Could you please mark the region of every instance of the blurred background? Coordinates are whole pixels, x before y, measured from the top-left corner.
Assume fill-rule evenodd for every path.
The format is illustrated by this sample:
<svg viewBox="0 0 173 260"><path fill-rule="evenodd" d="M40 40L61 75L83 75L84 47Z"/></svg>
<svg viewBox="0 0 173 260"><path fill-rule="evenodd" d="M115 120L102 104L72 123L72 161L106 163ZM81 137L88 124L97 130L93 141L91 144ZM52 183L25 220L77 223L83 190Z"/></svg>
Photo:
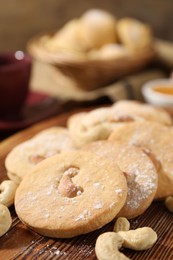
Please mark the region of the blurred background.
<svg viewBox="0 0 173 260"><path fill-rule="evenodd" d="M32 68L29 77L29 91L28 98L25 102L17 118L22 128L53 114L83 106L114 102L123 99L128 99L145 100L141 91L143 85L148 81L160 78L170 77L173 73L173 0L86 0L28 0L0 0L0 53L22 51L27 52L31 55L32 61ZM76 52L74 56L74 62L70 62L64 58L68 52L63 57L59 56L54 63L54 58L49 58L49 52L44 51L39 54L42 49L38 47L36 52L30 39L42 33L45 35L51 32L57 32L69 21L75 18L80 18L88 9L102 9L108 12L117 18L131 17L145 23L149 24L153 31L153 36L158 39L152 43L155 54L150 56L150 50L140 53L144 54L141 58L138 51L129 62L125 58L123 62L118 63L116 59L108 59L108 63L104 59L95 63L88 59L76 66L79 60ZM13 87L13 82L9 85Z"/></svg>
<svg viewBox="0 0 173 260"><path fill-rule="evenodd" d="M173 30L172 26L173 22L173 0L132 0L128 1L124 0L86 0L88 1L74 0L71 1L67 0L29 0L31 1L23 0L0 0L0 51L13 51L18 49L25 50L27 41L35 34L53 29L58 29L69 20L75 17L79 17L85 10L92 8L102 8L110 12L118 18L126 16L131 16L150 24L153 29L155 37L171 41L173 41Z"/></svg>

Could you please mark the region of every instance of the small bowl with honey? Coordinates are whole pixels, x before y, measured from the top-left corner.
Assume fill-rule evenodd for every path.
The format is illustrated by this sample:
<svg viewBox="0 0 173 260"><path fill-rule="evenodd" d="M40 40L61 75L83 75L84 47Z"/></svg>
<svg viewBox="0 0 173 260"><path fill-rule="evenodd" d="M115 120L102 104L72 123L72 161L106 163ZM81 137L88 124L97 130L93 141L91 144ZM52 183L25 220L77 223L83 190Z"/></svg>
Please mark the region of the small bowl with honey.
<svg viewBox="0 0 173 260"><path fill-rule="evenodd" d="M173 107L173 79L158 79L156 80L150 81L144 84L142 88L142 93L146 102L151 104L154 105L165 107Z"/></svg>

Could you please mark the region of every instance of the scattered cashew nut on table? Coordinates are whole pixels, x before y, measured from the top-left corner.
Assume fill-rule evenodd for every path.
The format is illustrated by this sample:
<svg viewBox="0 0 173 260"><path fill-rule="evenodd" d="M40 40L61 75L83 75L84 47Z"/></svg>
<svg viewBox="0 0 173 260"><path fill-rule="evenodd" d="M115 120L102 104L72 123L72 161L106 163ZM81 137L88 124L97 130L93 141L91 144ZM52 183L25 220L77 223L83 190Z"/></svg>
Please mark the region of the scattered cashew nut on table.
<svg viewBox="0 0 173 260"><path fill-rule="evenodd" d="M10 180L7 180L3 181L0 185L0 203L8 207L12 205L14 201L14 198L16 190L18 186L14 181Z"/></svg>
<svg viewBox="0 0 173 260"><path fill-rule="evenodd" d="M130 228L130 222L124 217L119 217L116 221L114 225L113 230L115 232L124 231L128 231Z"/></svg>
<svg viewBox="0 0 173 260"><path fill-rule="evenodd" d="M135 230L128 230L130 229L130 225L129 221L125 218L123 217L119 217L121 218L118 218L114 225L113 232L108 232L104 233L98 237L96 242L95 249L96 255L98 259L99 260L125 260L130 259L123 254L124 253L119 252L119 250L122 246L126 248L128 248L139 251L140 250L144 250L148 249L153 246L157 239L157 235L156 233L152 228L148 227L139 228Z"/></svg>
<svg viewBox="0 0 173 260"><path fill-rule="evenodd" d="M7 175L9 179L13 181L18 185L20 184L21 180L21 178L14 173L8 172L7 171Z"/></svg>
<svg viewBox="0 0 173 260"><path fill-rule="evenodd" d="M101 234L97 239L95 247L96 257L97 255L98 260L128 260L130 259L123 254L124 253L119 252L120 247L121 248L124 241L122 237L116 233L114 232L108 232Z"/></svg>
<svg viewBox="0 0 173 260"><path fill-rule="evenodd" d="M168 196L170 197L167 197L165 201L165 205L169 211L173 213L173 196Z"/></svg>
<svg viewBox="0 0 173 260"><path fill-rule="evenodd" d="M124 240L123 245L124 247L139 251L140 250L145 250L150 248L153 246L157 239L157 235L155 231L152 228L148 227L142 227L144 228L139 228L135 230L123 231L119 231L117 234L121 236L123 239Z"/></svg>
<svg viewBox="0 0 173 260"><path fill-rule="evenodd" d="M11 227L12 221L11 215L9 210L8 207L4 206L6 205L0 204L0 237L4 235L9 229Z"/></svg>

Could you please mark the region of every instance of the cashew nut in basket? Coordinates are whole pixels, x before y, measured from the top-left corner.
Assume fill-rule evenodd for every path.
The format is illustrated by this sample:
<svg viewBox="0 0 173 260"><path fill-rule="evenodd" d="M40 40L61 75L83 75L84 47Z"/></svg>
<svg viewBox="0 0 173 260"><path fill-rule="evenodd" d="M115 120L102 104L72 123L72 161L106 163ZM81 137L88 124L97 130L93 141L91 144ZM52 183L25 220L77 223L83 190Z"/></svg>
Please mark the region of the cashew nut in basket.
<svg viewBox="0 0 173 260"><path fill-rule="evenodd" d="M142 227L144 228L139 228L135 230L123 231L119 231L117 234L121 236L123 239L124 240L123 245L124 247L136 250L145 250L151 248L156 241L157 239L157 235L155 231L152 228L148 227Z"/></svg>
<svg viewBox="0 0 173 260"><path fill-rule="evenodd" d="M12 221L11 215L9 210L5 205L1 204L0 205L0 237L4 235L9 229L11 227Z"/></svg>
<svg viewBox="0 0 173 260"><path fill-rule="evenodd" d="M97 239L95 247L96 257L97 255L98 260L128 260L130 259L123 254L124 253L119 252L119 250L121 247L123 243L123 238L116 233L114 232L108 232L101 234Z"/></svg>
<svg viewBox="0 0 173 260"><path fill-rule="evenodd" d="M166 198L165 203L166 206L169 211L173 213L173 196L170 196Z"/></svg>
<svg viewBox="0 0 173 260"><path fill-rule="evenodd" d="M10 180L7 180L3 181L0 185L0 203L1 203L8 207L13 204L14 200L15 193L18 186L14 181Z"/></svg>
<svg viewBox="0 0 173 260"><path fill-rule="evenodd" d="M129 221L125 218L123 217L119 217L116 221L114 226L113 229L114 232L124 231L128 231L130 229L130 225Z"/></svg>

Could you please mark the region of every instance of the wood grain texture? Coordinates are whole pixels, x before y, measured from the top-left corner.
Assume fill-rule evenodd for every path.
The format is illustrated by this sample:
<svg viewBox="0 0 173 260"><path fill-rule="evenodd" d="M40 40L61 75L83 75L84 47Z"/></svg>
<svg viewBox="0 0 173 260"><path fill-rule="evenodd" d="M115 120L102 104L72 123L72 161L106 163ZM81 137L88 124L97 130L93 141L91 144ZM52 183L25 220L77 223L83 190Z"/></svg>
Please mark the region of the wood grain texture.
<svg viewBox="0 0 173 260"><path fill-rule="evenodd" d="M13 223L12 227L7 234L0 238L0 260L19 259L25 259L29 260L36 259L79 259L96 259L94 248L96 239L98 235L106 231L112 231L114 223L110 223L102 228L96 231L70 239L54 239L41 236L27 228L21 223L17 217L13 205L10 209L13 219ZM149 209L141 216L135 219L130 221L132 230L139 227L148 226L152 227L158 233L158 239L155 245L150 249L145 251L139 252L127 249L123 249L123 253L127 255L129 258L137 260L158 260L156 259L165 260L173 260L173 215L169 212L166 209L163 202L153 202ZM69 117L70 113L64 115L58 116L35 125L7 139L0 144L0 181L7 179L4 164L4 160L8 152L17 144L31 137L41 130L54 125L65 126L67 118Z"/></svg>

